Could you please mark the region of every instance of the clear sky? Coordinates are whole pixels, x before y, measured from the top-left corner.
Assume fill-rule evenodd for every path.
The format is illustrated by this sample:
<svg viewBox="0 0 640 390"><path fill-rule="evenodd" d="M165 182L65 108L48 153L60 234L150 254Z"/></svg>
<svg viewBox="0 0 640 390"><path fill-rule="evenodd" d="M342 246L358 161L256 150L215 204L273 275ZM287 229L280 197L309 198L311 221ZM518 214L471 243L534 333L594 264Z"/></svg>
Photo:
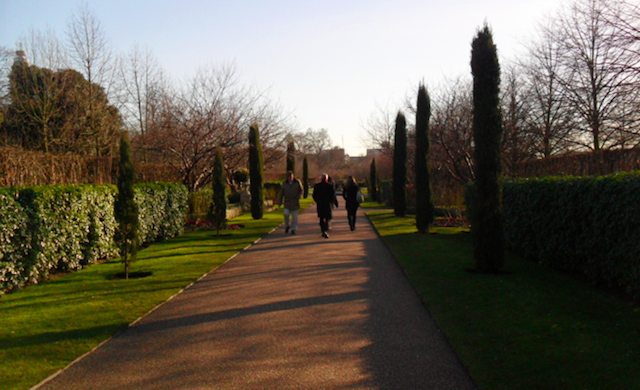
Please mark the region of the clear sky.
<svg viewBox="0 0 640 390"><path fill-rule="evenodd" d="M200 66L234 62L243 82L271 90L271 95L296 116L298 130L327 128L336 146L344 146L351 156L363 154L366 150L361 141L362 125L379 105L400 105L402 99L422 81L431 89L447 78L470 74L470 45L477 29L486 22L491 26L502 63L514 59L522 50L521 43L536 32L536 23L559 9L562 0L225 0L88 0L89 8L102 25L108 39L119 52L126 53L134 43L149 47L158 59L163 69L174 79L189 77ZM0 45L13 49L19 37L27 34L29 29L50 27L64 40L67 20L82 2L75 0L0 0Z"/></svg>

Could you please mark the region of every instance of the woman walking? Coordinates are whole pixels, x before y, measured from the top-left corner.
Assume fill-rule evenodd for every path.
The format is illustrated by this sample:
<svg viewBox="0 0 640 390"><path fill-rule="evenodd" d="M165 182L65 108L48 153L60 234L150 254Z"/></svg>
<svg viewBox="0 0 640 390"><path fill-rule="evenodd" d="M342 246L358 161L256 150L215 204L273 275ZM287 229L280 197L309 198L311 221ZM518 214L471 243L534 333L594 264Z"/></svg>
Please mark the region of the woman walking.
<svg viewBox="0 0 640 390"><path fill-rule="evenodd" d="M360 192L359 186L357 184L356 180L353 176L349 176L347 182L344 187L343 192L343 196L345 200L347 212L348 220L351 231L355 230L356 220L356 213L359 206L359 202L358 195Z"/></svg>

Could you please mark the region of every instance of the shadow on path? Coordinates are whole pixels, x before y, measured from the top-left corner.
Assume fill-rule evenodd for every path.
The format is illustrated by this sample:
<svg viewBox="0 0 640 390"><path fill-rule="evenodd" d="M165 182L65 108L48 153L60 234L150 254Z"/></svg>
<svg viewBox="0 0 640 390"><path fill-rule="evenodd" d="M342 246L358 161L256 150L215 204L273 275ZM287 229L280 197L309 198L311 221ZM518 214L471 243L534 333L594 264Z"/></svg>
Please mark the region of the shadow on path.
<svg viewBox="0 0 640 390"><path fill-rule="evenodd" d="M321 238L314 207L300 214L298 235L284 234L282 226L132 326L74 364L53 379L41 385L40 389L336 389L475 389L474 384L390 253L360 211L357 231L349 231L344 210L336 210L330 239Z"/></svg>

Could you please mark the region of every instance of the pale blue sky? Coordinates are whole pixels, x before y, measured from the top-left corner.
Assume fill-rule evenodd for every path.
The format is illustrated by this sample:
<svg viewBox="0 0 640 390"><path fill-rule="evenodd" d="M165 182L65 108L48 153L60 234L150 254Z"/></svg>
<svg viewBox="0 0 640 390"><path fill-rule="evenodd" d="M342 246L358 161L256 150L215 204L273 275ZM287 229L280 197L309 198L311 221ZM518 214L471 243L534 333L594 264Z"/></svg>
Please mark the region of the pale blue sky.
<svg viewBox="0 0 640 390"><path fill-rule="evenodd" d="M513 60L521 48L520 43L535 33L537 22L560 7L561 0L351 0L296 1L290 0L250 1L88 0L89 8L101 23L110 42L123 54L135 43L149 47L158 59L163 69L174 79L188 77L200 66L233 62L245 83L271 89L271 96L280 100L286 109L295 113L299 130L327 128L336 146L345 146L349 155L360 155L366 150L361 141L361 126L375 109L377 105L400 104L405 95L423 80L432 89L448 77L469 74L470 44L476 31L486 21L491 25L502 62ZM13 49L19 37L32 28L52 27L63 40L68 19L82 2L74 0L0 0L0 45Z"/></svg>

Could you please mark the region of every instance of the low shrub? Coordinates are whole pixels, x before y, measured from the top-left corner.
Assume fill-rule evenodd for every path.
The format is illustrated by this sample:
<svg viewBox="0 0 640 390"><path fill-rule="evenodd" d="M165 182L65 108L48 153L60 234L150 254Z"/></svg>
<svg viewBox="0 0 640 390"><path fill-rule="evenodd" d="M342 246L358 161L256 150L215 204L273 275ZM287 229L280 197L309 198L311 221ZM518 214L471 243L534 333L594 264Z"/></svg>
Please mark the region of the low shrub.
<svg viewBox="0 0 640 390"><path fill-rule="evenodd" d="M269 182L265 182L264 185L264 195L265 193L264 199L266 200L270 200L276 202L277 202L277 198L279 193L282 186L282 182L278 181L271 181Z"/></svg>

